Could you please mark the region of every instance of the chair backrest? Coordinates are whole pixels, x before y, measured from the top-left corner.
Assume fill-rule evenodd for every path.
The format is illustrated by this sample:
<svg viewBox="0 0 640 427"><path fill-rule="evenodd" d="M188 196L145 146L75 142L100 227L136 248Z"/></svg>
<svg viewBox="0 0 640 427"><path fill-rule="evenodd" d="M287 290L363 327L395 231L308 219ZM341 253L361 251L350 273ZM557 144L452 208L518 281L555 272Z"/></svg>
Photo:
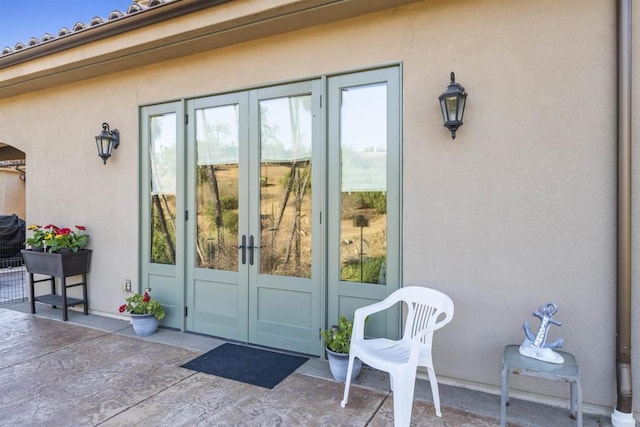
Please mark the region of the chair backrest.
<svg viewBox="0 0 640 427"><path fill-rule="evenodd" d="M413 286L407 286L396 291L389 297L396 299L397 302L403 301L406 305L407 313L403 335L403 340L410 340L424 331L425 329L430 328L434 331L444 326L452 320L454 312L454 304L450 297L439 291L425 287ZM431 344L432 337L432 333L423 336L420 341L424 344Z"/></svg>

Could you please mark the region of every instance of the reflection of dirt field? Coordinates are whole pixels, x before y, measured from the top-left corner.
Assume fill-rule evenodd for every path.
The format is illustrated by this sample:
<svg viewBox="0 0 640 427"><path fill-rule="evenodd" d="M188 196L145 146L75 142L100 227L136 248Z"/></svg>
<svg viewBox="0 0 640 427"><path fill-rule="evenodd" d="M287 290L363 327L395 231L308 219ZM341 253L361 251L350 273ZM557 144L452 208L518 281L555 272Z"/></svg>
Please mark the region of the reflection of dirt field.
<svg viewBox="0 0 640 427"><path fill-rule="evenodd" d="M271 164L262 166L262 184L260 188L261 241L260 250L261 273L310 277L311 267L311 224L312 218L310 169L300 162L296 168L286 164ZM235 247L239 241L236 224L232 225L224 222L220 234L215 222L213 188L209 182L202 180L204 173L199 173L199 182L197 190L198 204L198 239L204 254L202 266L237 271L238 251ZM348 196L345 192L343 199L341 230L341 261L343 265L360 260L361 227L354 226L353 219L360 214L369 220L368 226L362 228L362 248L365 258L386 256L386 215L377 213L374 209L359 206L356 192ZM215 174L220 200L237 197L237 167L216 167ZM223 219L233 218L237 220L238 209L236 200L235 206L227 202ZM214 243L213 250L205 248L205 242Z"/></svg>
<svg viewBox="0 0 640 427"><path fill-rule="evenodd" d="M312 227L310 166L306 163L300 163L296 168L289 165L262 165L261 205L261 273L288 275L300 277L311 277L311 257Z"/></svg>
<svg viewBox="0 0 640 427"><path fill-rule="evenodd" d="M353 227L353 218L357 215L365 215L369 220L369 226L362 229L362 233L363 251L366 257L382 257L386 256L386 215L379 215L372 209L352 209L346 212L343 208L343 218L350 218L341 220L341 248L342 246L341 260L343 263L359 259L360 245L360 227Z"/></svg>
<svg viewBox="0 0 640 427"><path fill-rule="evenodd" d="M198 182L196 191L197 199L197 217L198 225L197 238L198 244L197 250L198 267L212 268L231 271L237 271L238 265L238 251L237 246L239 241L237 232L238 228L238 201L237 197L238 189L238 168L234 165L228 166L216 166L213 172L206 166L198 168ZM217 190L220 203L220 227L216 223L217 214L214 181L217 185Z"/></svg>

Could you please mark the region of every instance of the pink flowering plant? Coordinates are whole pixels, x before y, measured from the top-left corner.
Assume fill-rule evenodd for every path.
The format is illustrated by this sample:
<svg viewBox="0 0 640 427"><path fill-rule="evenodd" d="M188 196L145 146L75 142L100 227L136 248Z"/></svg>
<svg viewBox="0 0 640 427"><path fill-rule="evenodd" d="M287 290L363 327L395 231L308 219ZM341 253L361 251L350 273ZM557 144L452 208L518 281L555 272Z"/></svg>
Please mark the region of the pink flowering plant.
<svg viewBox="0 0 640 427"><path fill-rule="evenodd" d="M166 316L162 305L156 300L152 300L148 292L145 292L143 295L136 293L125 299L127 303L122 305L118 308L120 313L128 312L134 314L152 314L156 319L161 320Z"/></svg>
<svg viewBox="0 0 640 427"><path fill-rule="evenodd" d="M73 252L77 252L87 245L89 236L84 233L87 227L80 225L76 225L74 230L67 227L59 227L53 224L49 224L45 226L32 225L27 228L33 233L32 236L26 239L26 244L33 248L41 248L48 252L56 252L62 249L69 249Z"/></svg>

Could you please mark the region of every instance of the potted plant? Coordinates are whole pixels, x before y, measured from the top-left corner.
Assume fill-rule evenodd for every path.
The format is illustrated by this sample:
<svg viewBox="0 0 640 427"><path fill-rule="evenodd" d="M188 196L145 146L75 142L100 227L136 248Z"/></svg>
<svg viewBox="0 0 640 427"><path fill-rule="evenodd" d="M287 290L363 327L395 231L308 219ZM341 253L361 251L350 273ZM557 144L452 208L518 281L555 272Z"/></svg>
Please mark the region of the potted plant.
<svg viewBox="0 0 640 427"><path fill-rule="evenodd" d="M134 330L138 336L147 336L156 332L158 325L158 321L165 317L165 312L163 307L158 300L152 300L148 292L146 290L143 295L136 293L126 298L126 303L119 307L119 313L129 312L131 317L131 322Z"/></svg>
<svg viewBox="0 0 640 427"><path fill-rule="evenodd" d="M322 331L323 342L326 348L329 365L332 374L335 379L341 382L345 382L348 367L350 343L353 326L353 323L344 316L340 316L337 325L333 325L329 330ZM361 362L357 357L354 361L351 380L354 380L359 374L361 367Z"/></svg>

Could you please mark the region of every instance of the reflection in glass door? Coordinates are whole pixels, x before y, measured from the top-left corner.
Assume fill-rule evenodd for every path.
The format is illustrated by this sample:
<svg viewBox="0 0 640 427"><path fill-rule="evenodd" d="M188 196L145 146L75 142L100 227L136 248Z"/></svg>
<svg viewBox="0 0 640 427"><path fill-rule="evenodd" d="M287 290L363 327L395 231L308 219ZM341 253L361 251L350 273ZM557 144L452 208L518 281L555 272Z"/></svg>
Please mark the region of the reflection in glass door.
<svg viewBox="0 0 640 427"><path fill-rule="evenodd" d="M387 167L387 90L386 83L375 84L344 88L341 92L340 128L341 186L340 253L340 277L342 281L378 284L386 284L387 226Z"/></svg>
<svg viewBox="0 0 640 427"><path fill-rule="evenodd" d="M300 96L272 99L260 101L260 158L260 198L261 242L260 273L287 276L311 278L312 235L311 172L312 137L311 116L311 95Z"/></svg>
<svg viewBox="0 0 640 427"><path fill-rule="evenodd" d="M175 247L176 237L176 156L177 143L175 138L176 130L175 112L150 117L149 127L150 133L149 156L150 160L151 212L151 233L150 258L152 263L176 265L176 251Z"/></svg>
<svg viewBox="0 0 640 427"><path fill-rule="evenodd" d="M239 134L238 104L214 107L195 110L196 132L196 212L197 224L195 248L196 254L196 267L232 271L238 271L238 252L236 246L238 239L238 200Z"/></svg>

